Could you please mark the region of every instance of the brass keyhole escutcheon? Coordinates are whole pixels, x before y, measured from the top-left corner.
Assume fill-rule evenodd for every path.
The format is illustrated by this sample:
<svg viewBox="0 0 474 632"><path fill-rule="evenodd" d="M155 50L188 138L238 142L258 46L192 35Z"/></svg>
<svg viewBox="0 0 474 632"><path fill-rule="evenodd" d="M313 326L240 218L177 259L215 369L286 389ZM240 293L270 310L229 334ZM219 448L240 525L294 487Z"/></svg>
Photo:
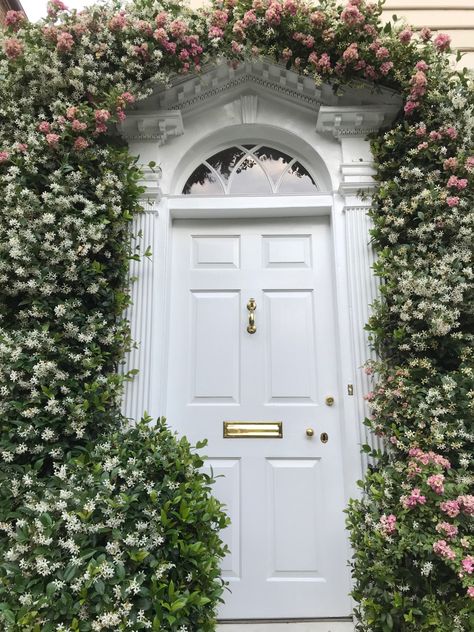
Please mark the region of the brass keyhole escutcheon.
<svg viewBox="0 0 474 632"><path fill-rule="evenodd" d="M249 313L249 319L247 329L248 334L254 334L257 330L255 322L255 311L257 307L256 302L254 298L250 298L247 304L247 309Z"/></svg>
<svg viewBox="0 0 474 632"><path fill-rule="evenodd" d="M321 442L325 444L326 443L328 442L329 438L327 433L326 432L322 432L324 433L321 433L320 438Z"/></svg>
<svg viewBox="0 0 474 632"><path fill-rule="evenodd" d="M325 402L327 406L333 406L334 402L335 402L334 397L330 396L328 396L327 398L326 396Z"/></svg>
<svg viewBox="0 0 474 632"><path fill-rule="evenodd" d="M314 436L314 432L313 428L307 428L306 430L306 434L308 438L310 438Z"/></svg>

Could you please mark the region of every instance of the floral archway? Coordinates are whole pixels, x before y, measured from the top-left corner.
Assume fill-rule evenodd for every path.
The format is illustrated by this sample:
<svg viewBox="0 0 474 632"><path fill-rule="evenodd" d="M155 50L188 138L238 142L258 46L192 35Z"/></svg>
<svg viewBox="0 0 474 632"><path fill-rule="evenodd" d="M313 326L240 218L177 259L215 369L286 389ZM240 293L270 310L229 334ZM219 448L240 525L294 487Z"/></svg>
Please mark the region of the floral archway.
<svg viewBox="0 0 474 632"><path fill-rule="evenodd" d="M154 85L222 59L236 65L250 56L267 56L338 90L361 81L396 89L404 97L404 109L392 128L373 138L372 146L379 185L372 204L373 242L379 256L374 271L384 281L368 327L380 359L365 369L374 376L369 426L386 441L387 452L373 454L375 462L363 481L364 497L349 504L348 521L354 552L352 567L360 631L473 629L474 568L472 520L473 298L472 242L473 238L474 106L472 76L452 66L448 36L380 23L382 2L322 0L317 6L294 0L226 0L194 13L179 3L138 0L132 3L108 2L77 13L52 0L46 21L30 25L21 14L9 11L0 44L0 187L1 380L0 551L0 617L4 630L212 630L220 594L219 559L226 552L218 536L227 519L210 493L211 478L199 472L202 462L184 439L178 441L161 420L153 427L147 417L134 428L126 428L118 407L124 378L116 370L131 341L123 310L128 305L127 274L129 259L140 256L129 239L129 223L139 209L140 171L113 129L133 103L147 96Z"/></svg>

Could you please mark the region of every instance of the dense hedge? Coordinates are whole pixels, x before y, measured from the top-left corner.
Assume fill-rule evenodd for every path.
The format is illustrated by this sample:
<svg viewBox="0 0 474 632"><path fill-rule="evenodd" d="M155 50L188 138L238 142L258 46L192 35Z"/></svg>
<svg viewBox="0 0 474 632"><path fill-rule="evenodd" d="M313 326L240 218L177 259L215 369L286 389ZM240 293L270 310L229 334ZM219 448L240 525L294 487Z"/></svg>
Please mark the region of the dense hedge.
<svg viewBox="0 0 474 632"><path fill-rule="evenodd" d="M348 82L389 86L401 92L405 105L393 129L372 140L379 184L371 212L382 292L369 326L380 360L365 369L374 375L369 425L386 440L388 450L364 479L364 499L351 502L347 517L354 549L353 571L360 631L469 630L473 624L472 485L473 311L472 210L474 100L471 76L449 65L449 37L424 29L415 35L407 25L381 26L381 3L352 0L345 6L328 0L312 5L292 0L225 0L195 14L179 4L140 0L125 6L113 1L78 13L67 11L60 0L51 1L48 20L32 25L12 11L0 40L0 214L1 437L0 496L0 616L5 630L213 630L214 609L222 590L217 568L224 550L217 533L227 519L209 493L210 479L197 471L201 462L185 441L176 439L161 421L151 428L148 420L128 430L118 411L123 379L116 370L131 340L123 312L128 303L127 274L129 258L137 255L129 242L129 222L139 210L139 170L114 133L114 125L157 83L225 59L235 65L245 58L266 55L339 90Z"/></svg>

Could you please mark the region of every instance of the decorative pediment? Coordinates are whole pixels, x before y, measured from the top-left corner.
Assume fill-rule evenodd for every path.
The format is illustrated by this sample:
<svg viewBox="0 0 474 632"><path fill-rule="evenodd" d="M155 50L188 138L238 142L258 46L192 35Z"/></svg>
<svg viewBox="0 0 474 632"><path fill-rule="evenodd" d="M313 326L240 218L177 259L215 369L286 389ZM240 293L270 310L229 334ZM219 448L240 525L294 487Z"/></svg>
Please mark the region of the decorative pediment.
<svg viewBox="0 0 474 632"><path fill-rule="evenodd" d="M182 135L184 131L181 112L179 110L167 111L160 110L159 112L153 113L141 112L128 114L127 118L121 124L119 128L123 137L128 140L157 141L159 145L165 144L170 137L174 137Z"/></svg>
<svg viewBox="0 0 474 632"><path fill-rule="evenodd" d="M337 138L345 136L365 136L391 124L399 112L399 105L385 105L339 106L321 106L318 113L316 131L320 133L330 133Z"/></svg>

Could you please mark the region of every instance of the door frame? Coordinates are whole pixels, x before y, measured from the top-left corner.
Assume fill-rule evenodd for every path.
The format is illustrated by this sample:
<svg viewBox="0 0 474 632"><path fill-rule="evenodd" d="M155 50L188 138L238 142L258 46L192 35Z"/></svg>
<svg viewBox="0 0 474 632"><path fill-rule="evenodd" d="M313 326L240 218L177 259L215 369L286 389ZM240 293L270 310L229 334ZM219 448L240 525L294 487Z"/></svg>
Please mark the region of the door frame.
<svg viewBox="0 0 474 632"><path fill-rule="evenodd" d="M152 293L152 303L151 307L153 328L141 328L150 341L149 375L160 376L159 384L148 384L148 412L153 416L166 415L167 381L169 351L171 266L173 237L173 220L178 219L224 219L253 218L258 219L324 216L329 217L331 237L331 260L334 307L337 334L337 384L340 401L335 403L340 407L339 414L341 426L341 448L344 483L344 492L346 501L356 493L355 481L362 476L360 456L358 425L354 403L355 397L348 393L347 385L354 382L350 310L348 302L344 230L344 207L335 195L322 193L311 196L241 196L237 197L223 196L213 197L169 196L162 198L157 208L147 210L146 215L152 215L159 225L152 245L153 251L159 253L158 259L151 263L154 278L145 285L160 289ZM350 556L350 548L347 540L348 560Z"/></svg>

